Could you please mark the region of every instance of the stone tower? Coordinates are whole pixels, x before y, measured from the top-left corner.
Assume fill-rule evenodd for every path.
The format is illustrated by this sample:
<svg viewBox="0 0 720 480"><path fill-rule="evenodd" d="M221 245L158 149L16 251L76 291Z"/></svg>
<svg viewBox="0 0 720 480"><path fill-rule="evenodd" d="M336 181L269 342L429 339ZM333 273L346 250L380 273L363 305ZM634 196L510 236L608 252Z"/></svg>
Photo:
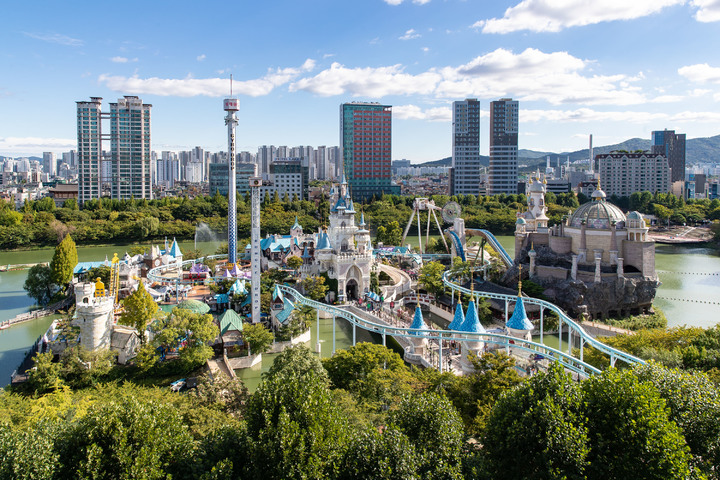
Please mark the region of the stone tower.
<svg viewBox="0 0 720 480"><path fill-rule="evenodd" d="M92 351L98 349L110 347L110 343L113 324L114 298L109 296L96 296L96 285L92 283L76 283L75 287L76 301L76 313L72 325L80 327L80 345Z"/></svg>

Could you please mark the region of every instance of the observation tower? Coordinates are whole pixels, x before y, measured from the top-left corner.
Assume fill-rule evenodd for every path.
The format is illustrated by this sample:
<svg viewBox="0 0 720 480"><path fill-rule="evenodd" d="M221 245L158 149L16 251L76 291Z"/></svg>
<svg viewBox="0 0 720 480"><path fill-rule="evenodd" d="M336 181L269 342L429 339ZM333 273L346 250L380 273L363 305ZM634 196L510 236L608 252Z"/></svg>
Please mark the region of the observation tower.
<svg viewBox="0 0 720 480"><path fill-rule="evenodd" d="M228 128L228 166L229 170L228 183L228 268L231 268L236 263L237 247L236 202L236 149L235 132L238 121L236 114L239 109L239 100L232 96L232 75L230 81L230 97L225 98L223 102L224 111L228 113L225 118L225 123Z"/></svg>

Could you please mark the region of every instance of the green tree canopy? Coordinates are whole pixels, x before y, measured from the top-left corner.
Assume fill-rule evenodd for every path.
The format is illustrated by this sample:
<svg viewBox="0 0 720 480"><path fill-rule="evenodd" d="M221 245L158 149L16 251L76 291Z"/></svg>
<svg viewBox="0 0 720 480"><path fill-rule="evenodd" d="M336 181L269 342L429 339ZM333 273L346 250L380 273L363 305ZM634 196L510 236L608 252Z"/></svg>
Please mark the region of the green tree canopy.
<svg viewBox="0 0 720 480"><path fill-rule="evenodd" d="M444 291L444 285L442 280L442 276L445 271L445 267L442 263L432 261L425 264L421 267L420 274L418 277L418 283L426 290L437 297Z"/></svg>
<svg viewBox="0 0 720 480"><path fill-rule="evenodd" d="M72 280L73 270L78 262L77 250L75 243L70 235L66 235L65 237L56 248L54 255L50 263L51 275L52 281L57 285L64 287Z"/></svg>
<svg viewBox="0 0 720 480"><path fill-rule="evenodd" d="M356 392L361 388L361 384L375 369L408 370L400 356L395 352L383 346L366 342L361 342L346 350L341 348L331 357L322 360L323 364L334 387Z"/></svg>
<svg viewBox="0 0 720 480"><path fill-rule="evenodd" d="M252 354L264 353L273 344L273 334L261 323L254 324L244 324L242 333L243 337L248 344Z"/></svg>
<svg viewBox="0 0 720 480"><path fill-rule="evenodd" d="M45 265L37 264L30 268L28 275L24 283L23 287L27 294L37 302L37 304L43 306L49 304L57 292L58 288L53 281L51 268Z"/></svg>
<svg viewBox="0 0 720 480"><path fill-rule="evenodd" d="M319 301L323 300L327 292L328 288L325 282L325 277L320 275L312 275L306 277L301 280L300 285L302 288L305 296L313 300Z"/></svg>
<svg viewBox="0 0 720 480"><path fill-rule="evenodd" d="M130 326L136 329L141 339L141 343L145 343L145 332L149 323L155 316L159 309L157 304L146 290L142 281L140 281L137 290L123 301L124 310L120 317L119 321L121 324Z"/></svg>

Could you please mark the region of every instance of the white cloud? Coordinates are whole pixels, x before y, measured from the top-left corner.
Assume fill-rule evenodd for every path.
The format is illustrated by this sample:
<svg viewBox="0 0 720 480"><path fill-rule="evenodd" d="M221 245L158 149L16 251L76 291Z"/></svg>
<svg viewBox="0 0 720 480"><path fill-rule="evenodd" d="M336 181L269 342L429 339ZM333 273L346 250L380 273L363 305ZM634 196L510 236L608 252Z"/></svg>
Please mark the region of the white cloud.
<svg viewBox="0 0 720 480"><path fill-rule="evenodd" d="M450 107L437 107L424 110L415 105L397 105L393 107L393 118L401 119L405 120L409 119L416 120L425 120L443 122L448 122L452 120L452 113Z"/></svg>
<svg viewBox="0 0 720 480"><path fill-rule="evenodd" d="M62 34L54 33L48 33L40 34L42 33L22 32L28 37L47 42L51 43L55 43L68 46L82 46L85 44L82 40L70 37Z"/></svg>
<svg viewBox="0 0 720 480"><path fill-rule="evenodd" d="M573 110L531 110L521 109L519 113L521 122L594 122L602 121L604 122L613 121L627 123L645 123L650 121L663 120L668 119L668 115L664 113L655 113L628 111L599 111L587 108L582 108Z"/></svg>
<svg viewBox="0 0 720 480"><path fill-rule="evenodd" d="M197 62L198 61L202 61L206 59L206 55L204 54L202 54L196 57Z"/></svg>
<svg viewBox="0 0 720 480"><path fill-rule="evenodd" d="M395 6L402 4L404 0L382 0L386 3L390 5ZM412 3L419 5L423 5L428 3L432 0L412 0Z"/></svg>
<svg viewBox="0 0 720 480"><path fill-rule="evenodd" d="M697 88L688 92L688 95L693 97L697 97L704 96L710 93L712 93L712 91L708 89L701 89Z"/></svg>
<svg viewBox="0 0 720 480"><path fill-rule="evenodd" d="M674 114L670 116L670 120L677 122L688 122L692 123L703 122L720 122L720 112L706 112L687 111Z"/></svg>
<svg viewBox="0 0 720 480"><path fill-rule="evenodd" d="M77 139L52 138L32 137L5 137L0 139L0 151L8 155L28 155L37 154L46 151L51 151L72 149L77 147Z"/></svg>
<svg viewBox="0 0 720 480"><path fill-rule="evenodd" d="M348 93L354 96L365 96L373 98L378 98L389 95L432 94L441 76L432 70L418 75L409 74L404 72L404 67L397 65L374 68L370 67L348 68L339 63L335 62L329 68L312 77L300 79L289 86L290 91L308 91L317 95L326 96L340 95Z"/></svg>
<svg viewBox="0 0 720 480"><path fill-rule="evenodd" d="M139 58L132 58L132 59L125 57L120 56L116 56L109 59L113 62L116 63L120 63L137 62Z"/></svg>
<svg viewBox="0 0 720 480"><path fill-rule="evenodd" d="M148 94L164 96L192 97L200 95L216 97L228 94L228 84L227 79L216 78L202 79L196 79L189 77L182 79L168 79L155 77L149 78L114 76L102 74L98 80L114 91L138 94ZM298 77L302 73L311 71L316 63L311 59L307 59L300 67L279 68L274 70L270 69L265 76L257 79L233 82L233 91L239 94L255 97L269 94L274 88L287 83Z"/></svg>
<svg viewBox="0 0 720 480"><path fill-rule="evenodd" d="M530 48L518 54L502 49L477 57L464 65L430 69L418 74L407 73L402 65L350 68L338 63L312 77L299 79L290 85L290 91L304 90L323 96L348 94L378 98L388 95L401 95L424 94L444 99L474 96L484 98L507 96L517 97L521 100L543 100L551 103L618 104L624 105L641 103L648 100L635 85L643 76L614 75L610 76L595 75L586 77L580 73L589 62L574 57L566 52L546 53Z"/></svg>
<svg viewBox="0 0 720 480"><path fill-rule="evenodd" d="M325 53L327 54L323 54L322 58L325 59L330 58L336 56L336 54L332 53Z"/></svg>
<svg viewBox="0 0 720 480"><path fill-rule="evenodd" d="M401 40L407 40L419 38L421 37L421 35L413 29L410 29L405 32L406 33L398 38Z"/></svg>
<svg viewBox="0 0 720 480"><path fill-rule="evenodd" d="M681 101L685 99L686 98L682 95L661 95L657 97L656 97L651 100L652 103L672 103Z"/></svg>
<svg viewBox="0 0 720 480"><path fill-rule="evenodd" d="M720 0L692 0L691 5L698 8L698 10L695 15L695 20L702 22L713 22L720 21Z"/></svg>
<svg viewBox="0 0 720 480"><path fill-rule="evenodd" d="M703 64L698 64L682 67L678 69L678 73L691 81L701 83L720 83L720 67L712 67L705 63Z"/></svg>
<svg viewBox="0 0 720 480"><path fill-rule="evenodd" d="M473 24L473 28L481 28L483 33L490 33L503 34L523 30L538 32L557 32L567 27L581 26L610 21L634 19L656 13L669 6L683 4L686 0L605 0L601 1L585 0L523 0L522 2L506 10L503 17L479 21Z"/></svg>
<svg viewBox="0 0 720 480"><path fill-rule="evenodd" d="M430 48L429 50L429 47L422 47L421 50L426 53L429 52Z"/></svg>

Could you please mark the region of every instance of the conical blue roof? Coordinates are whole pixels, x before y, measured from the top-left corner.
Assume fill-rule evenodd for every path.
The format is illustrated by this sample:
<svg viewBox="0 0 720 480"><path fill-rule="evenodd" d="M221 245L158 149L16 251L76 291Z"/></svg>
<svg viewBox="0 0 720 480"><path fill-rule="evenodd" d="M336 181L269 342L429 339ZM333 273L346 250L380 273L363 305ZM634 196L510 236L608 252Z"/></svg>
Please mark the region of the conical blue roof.
<svg viewBox="0 0 720 480"><path fill-rule="evenodd" d="M348 206L346 212L349 213L355 213L354 206L352 199L350 199L348 203Z"/></svg>
<svg viewBox="0 0 720 480"><path fill-rule="evenodd" d="M515 308L512 315L506 324L507 328L518 330L527 330L529 331L534 329L534 327L527 317L526 312L523 301L521 296L518 296L518 299L516 303Z"/></svg>
<svg viewBox="0 0 720 480"><path fill-rule="evenodd" d="M178 244L175 238L174 237L172 245L168 253L172 256L175 257L181 256L182 254Z"/></svg>
<svg viewBox="0 0 720 480"><path fill-rule="evenodd" d="M302 226L299 224L298 219L296 214L294 224L291 229L292 230L298 229L302 230Z"/></svg>
<svg viewBox="0 0 720 480"><path fill-rule="evenodd" d="M464 322L459 330L464 332L473 333L485 333L486 331L484 327L481 324L479 320L474 300L471 300L468 305L468 307Z"/></svg>
<svg viewBox="0 0 720 480"><path fill-rule="evenodd" d="M364 212L365 211L361 212L361 219L359 225L359 226L364 227L366 225L364 217Z"/></svg>
<svg viewBox="0 0 720 480"><path fill-rule="evenodd" d="M310 255L309 255L307 246L305 246L301 258L306 259L306 258L310 258Z"/></svg>
<svg viewBox="0 0 720 480"><path fill-rule="evenodd" d="M418 335L421 330L427 330L428 328L424 322L421 309L419 305L416 308L412 323L410 328L417 331L412 333Z"/></svg>
<svg viewBox="0 0 720 480"><path fill-rule="evenodd" d="M323 250L327 248L327 244L326 235L323 231L317 234L316 248L315 246L316 251L317 250Z"/></svg>
<svg viewBox="0 0 720 480"><path fill-rule="evenodd" d="M465 320L465 316L462 309L462 305L458 302L456 309L454 317L452 321L447 328L450 330L459 330L463 324Z"/></svg>
<svg viewBox="0 0 720 480"><path fill-rule="evenodd" d="M273 295L272 300L273 298L273 301L279 298L284 300L284 296L279 288L277 284L276 284L274 288Z"/></svg>

